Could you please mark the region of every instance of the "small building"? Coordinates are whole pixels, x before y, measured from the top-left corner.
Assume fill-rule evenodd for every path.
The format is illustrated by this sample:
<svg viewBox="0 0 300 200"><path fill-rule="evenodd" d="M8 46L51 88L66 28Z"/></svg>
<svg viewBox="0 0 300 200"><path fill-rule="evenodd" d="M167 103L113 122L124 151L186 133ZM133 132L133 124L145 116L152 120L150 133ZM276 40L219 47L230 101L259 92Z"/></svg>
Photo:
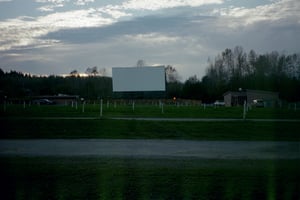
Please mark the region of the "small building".
<svg viewBox="0 0 300 200"><path fill-rule="evenodd" d="M245 101L246 101L248 105L254 105L259 99L259 101L263 101L264 105L264 107L273 107L277 105L279 101L279 93L275 92L259 90L243 90L239 91L229 91L223 94L224 98L225 106L229 107L232 106L236 106L243 105Z"/></svg>
<svg viewBox="0 0 300 200"><path fill-rule="evenodd" d="M79 101L79 96L77 95L71 95L60 94L56 95L52 95L54 96L49 95L45 96L37 96L33 97L32 101L41 100L48 100L54 103L54 104L61 105L71 105L73 101L74 102Z"/></svg>

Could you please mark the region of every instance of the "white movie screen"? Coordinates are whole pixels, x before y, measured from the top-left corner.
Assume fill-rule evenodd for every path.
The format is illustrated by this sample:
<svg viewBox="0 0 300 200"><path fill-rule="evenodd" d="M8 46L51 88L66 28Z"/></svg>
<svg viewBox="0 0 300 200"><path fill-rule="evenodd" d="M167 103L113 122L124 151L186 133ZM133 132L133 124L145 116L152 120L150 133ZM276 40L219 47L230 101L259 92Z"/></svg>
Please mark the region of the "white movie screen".
<svg viewBox="0 0 300 200"><path fill-rule="evenodd" d="M113 85L113 91L116 92L130 92L153 91L165 91L165 70L163 66L159 66L161 67L124 67L114 68L112 69Z"/></svg>

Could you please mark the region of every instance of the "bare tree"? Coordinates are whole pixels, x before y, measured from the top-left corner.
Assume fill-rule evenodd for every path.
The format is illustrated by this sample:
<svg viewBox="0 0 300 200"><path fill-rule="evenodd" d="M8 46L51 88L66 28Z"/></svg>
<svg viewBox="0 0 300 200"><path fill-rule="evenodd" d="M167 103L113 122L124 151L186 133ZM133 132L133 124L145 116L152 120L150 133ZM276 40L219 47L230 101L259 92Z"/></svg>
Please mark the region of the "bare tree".
<svg viewBox="0 0 300 200"><path fill-rule="evenodd" d="M247 61L248 59L249 70L249 74L254 73L255 69L255 65L257 60L257 55L255 51L254 50L250 50L250 52L248 54Z"/></svg>
<svg viewBox="0 0 300 200"><path fill-rule="evenodd" d="M75 76L79 76L79 74L77 70L73 70L70 72L70 76L75 77Z"/></svg>
<svg viewBox="0 0 300 200"><path fill-rule="evenodd" d="M180 78L180 77L177 71L173 66L169 65L167 65L167 67L165 69L167 82L179 82Z"/></svg>
<svg viewBox="0 0 300 200"><path fill-rule="evenodd" d="M243 47L239 46L236 46L234 49L235 65L235 69L236 67L235 73L234 75L238 77L242 77L245 73L244 73L246 70L246 61L247 63L246 57L246 53L244 53Z"/></svg>
<svg viewBox="0 0 300 200"><path fill-rule="evenodd" d="M224 79L226 79L226 81L230 81L228 80L233 76L235 72L234 67L234 58L233 53L231 49L227 48L223 53L222 51L222 56L224 63L224 68L225 68L224 70L226 71L226 75L225 75Z"/></svg>
<svg viewBox="0 0 300 200"><path fill-rule="evenodd" d="M194 84L198 82L199 82L199 80L196 75L194 75L190 77L187 79L187 82Z"/></svg>
<svg viewBox="0 0 300 200"><path fill-rule="evenodd" d="M144 67L145 65L145 61L141 59L137 61L136 66L139 67Z"/></svg>
<svg viewBox="0 0 300 200"><path fill-rule="evenodd" d="M90 76L97 76L95 75L99 74L97 66L95 66L91 68L89 66L86 70L86 74L88 74Z"/></svg>
<svg viewBox="0 0 300 200"><path fill-rule="evenodd" d="M101 76L105 76L106 74L106 70L107 69L103 68L99 70L99 75Z"/></svg>

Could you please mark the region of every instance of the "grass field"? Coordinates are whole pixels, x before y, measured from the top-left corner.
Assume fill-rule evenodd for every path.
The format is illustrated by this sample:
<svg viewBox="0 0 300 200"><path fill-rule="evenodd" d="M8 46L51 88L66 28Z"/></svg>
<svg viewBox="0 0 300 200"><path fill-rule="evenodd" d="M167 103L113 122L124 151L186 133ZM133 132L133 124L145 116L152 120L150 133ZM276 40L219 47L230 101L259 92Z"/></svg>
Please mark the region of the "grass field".
<svg viewBox="0 0 300 200"><path fill-rule="evenodd" d="M221 122L185 122L163 121L114 120L110 117L144 117L173 118L226 118L241 119L243 110L239 107L229 108L221 108L194 106L164 106L164 112L157 106L153 106L135 105L134 111L131 105L119 105L115 107L112 105L103 107L103 117L99 118L100 112L99 105L86 105L83 113L82 106L77 108L69 106L28 106L24 108L22 105L13 106L8 104L5 111L1 111L0 123L2 128L0 138L118 138L169 139L213 140L248 140L253 141L257 140L280 141L300 141L300 132L299 134L300 123L296 121L292 122L263 122L243 121ZM247 114L247 119L300 119L300 111L284 109L258 108L252 108ZM47 119L43 117L95 117L98 119Z"/></svg>
<svg viewBox="0 0 300 200"><path fill-rule="evenodd" d="M178 159L166 159L87 157L2 157L0 159L0 170L1 198L6 199L131 199L259 199L300 199L299 191L300 185L300 160L234 160ZM86 105L83 112L81 105L77 108L69 106L38 106L8 105L0 111L0 124L1 128L0 139L57 138L76 138L161 139L215 140L274 141L300 141L300 110L253 108L247 114L247 119L292 119L297 121L252 121L248 120L199 122L191 121L156 121L116 120L111 117L143 117L172 118L214 118L241 119L243 115L242 107L228 108L221 108L193 106L164 106L163 110L158 106L137 105L133 109L132 105L103 106L103 116L100 117L100 105Z"/></svg>
<svg viewBox="0 0 300 200"><path fill-rule="evenodd" d="M0 158L1 197L5 199L123 199L236 199L299 199L300 177L299 169L300 165L299 160L217 160L166 160L90 158L44 158L25 158L20 157L16 158Z"/></svg>
<svg viewBox="0 0 300 200"><path fill-rule="evenodd" d="M149 105L135 104L134 110L132 104L120 105L108 104L103 104L102 111L103 117L109 118L110 117L151 117L174 118L230 118L239 119L243 118L243 107L217 107L209 106L211 107L195 106L186 106L164 105L163 108L157 105ZM84 106L80 104L77 108L74 106L51 106L25 105L25 109L23 105L6 105L4 113L4 104L0 110L1 116L6 117L100 117L100 104L88 104ZM247 112L246 118L253 119L253 118L268 119L300 119L300 109L296 110L283 108L256 108L254 107Z"/></svg>
<svg viewBox="0 0 300 200"><path fill-rule="evenodd" d="M236 122L170 122L152 121L122 120L100 119L90 120L77 119L55 120L17 119L0 119L2 129L0 138L87 138L101 138L124 139L128 138L151 139L180 139L203 140L246 140L253 141L257 140L278 141L300 141L299 127L299 123L295 122L250 122L246 121Z"/></svg>

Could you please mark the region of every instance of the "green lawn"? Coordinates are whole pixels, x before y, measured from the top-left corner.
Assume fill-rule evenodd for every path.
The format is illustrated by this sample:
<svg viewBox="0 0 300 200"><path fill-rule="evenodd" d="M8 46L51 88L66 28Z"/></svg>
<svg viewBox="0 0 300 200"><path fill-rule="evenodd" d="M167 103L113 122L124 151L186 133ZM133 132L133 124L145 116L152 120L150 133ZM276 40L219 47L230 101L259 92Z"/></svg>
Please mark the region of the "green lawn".
<svg viewBox="0 0 300 200"><path fill-rule="evenodd" d="M2 199L132 199L246 199L284 199L288 200L299 199L300 176L299 169L300 165L299 160L207 160L188 159L184 160L160 159L130 159L98 158L61 158L53 157L31 158L13 157L5 158L0 158L1 195Z"/></svg>
<svg viewBox="0 0 300 200"><path fill-rule="evenodd" d="M251 141L255 140L278 141L300 141L300 134L299 132L300 124L296 122L255 122L247 121L225 122L185 122L163 121L148 121L126 120L98 119L91 120L79 119L70 119L60 120L54 119L50 120L44 119L9 119L0 119L2 129L0 138L118 138L124 139L128 138L159 139L180 139L203 140L247 140Z"/></svg>
<svg viewBox="0 0 300 200"><path fill-rule="evenodd" d="M299 199L300 177L299 169L300 165L299 160L214 160L192 159L150 159L65 157L0 157L0 168L1 198L6 199L288 199ZM99 105L87 105L83 113L81 105L76 109L69 106L20 106L7 105L6 110L0 108L0 139L59 138L74 138L163 139L212 140L275 141L300 141L300 122L266 122L242 121L218 122L185 122L163 121L114 120L110 117L204 118L232 118L241 119L243 111L241 107L229 108L220 108L193 106L164 106L164 111L158 106L135 105L135 110L129 105L103 107L103 117L99 118L100 110ZM254 108L247 113L247 118L276 119L300 119L300 111L284 109ZM48 119L44 117L97 117L94 119Z"/></svg>
<svg viewBox="0 0 300 200"><path fill-rule="evenodd" d="M102 112L104 117L152 117L175 118L232 118L241 119L243 116L243 107L219 107L187 106L164 105L163 108L157 105L147 105L135 104L134 110L132 104L123 104L114 106L114 104L103 104ZM88 104L84 106L80 104L77 108L74 106L59 106L55 105L49 106L25 105L25 109L23 105L7 105L4 112L4 105L1 105L0 116L7 117L100 117L100 104ZM246 118L278 119L300 119L300 110L296 110L283 108L252 108L247 113Z"/></svg>
<svg viewBox="0 0 300 200"><path fill-rule="evenodd" d="M134 111L131 105L103 106L103 118L99 117L100 113L100 109L99 105L91 105L85 105L84 113L80 104L77 108L69 106L28 106L24 108L22 105L7 105L6 110L1 109L0 114L0 121L1 129L0 138L112 138L177 139L206 140L244 140L291 141L300 141L299 122L261 122L243 121L221 122L185 122L163 121L114 120L110 117L147 117L170 118L226 118L241 119L243 111L241 107L226 108L221 106L221 108L194 106L182 106L178 107L173 105L164 106L164 110L157 105L135 105ZM247 112L247 119L259 118L260 119L300 119L300 111L288 110L289 109L253 108ZM47 119L43 117L95 117L95 119Z"/></svg>

